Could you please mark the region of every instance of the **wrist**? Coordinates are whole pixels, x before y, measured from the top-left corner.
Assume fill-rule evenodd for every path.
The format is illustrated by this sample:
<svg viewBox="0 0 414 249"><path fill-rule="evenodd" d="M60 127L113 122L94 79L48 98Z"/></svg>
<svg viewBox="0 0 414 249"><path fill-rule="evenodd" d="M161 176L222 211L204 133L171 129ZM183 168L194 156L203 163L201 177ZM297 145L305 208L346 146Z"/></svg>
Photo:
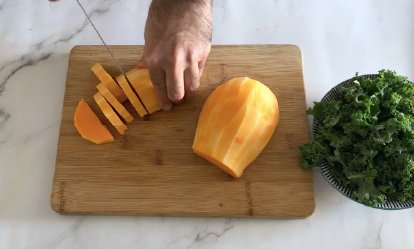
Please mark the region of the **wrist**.
<svg viewBox="0 0 414 249"><path fill-rule="evenodd" d="M147 20L146 33L149 31L151 36L155 36L161 39L167 39L172 36L176 36L177 34L184 33L194 35L199 39L210 43L211 39L212 27L211 0L153 0L150 7Z"/></svg>

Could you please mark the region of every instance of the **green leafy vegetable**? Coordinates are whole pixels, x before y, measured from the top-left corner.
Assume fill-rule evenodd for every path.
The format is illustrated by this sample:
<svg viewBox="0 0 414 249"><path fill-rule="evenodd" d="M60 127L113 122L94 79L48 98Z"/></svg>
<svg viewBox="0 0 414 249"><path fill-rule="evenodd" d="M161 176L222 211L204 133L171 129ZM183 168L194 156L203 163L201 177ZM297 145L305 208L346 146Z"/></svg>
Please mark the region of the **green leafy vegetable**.
<svg viewBox="0 0 414 249"><path fill-rule="evenodd" d="M353 195L358 201L371 206L383 203L388 199L404 201L414 198L414 85L405 77L397 75L394 71L386 70L380 70L377 78L369 79L356 75L350 85L339 90L339 99L325 102L315 102L313 107L308 110L308 114L313 115L315 119L319 121L318 131L313 141L301 146L300 151L303 157L303 167L307 169L320 166L324 161L332 168L336 179L342 184L354 190Z"/></svg>

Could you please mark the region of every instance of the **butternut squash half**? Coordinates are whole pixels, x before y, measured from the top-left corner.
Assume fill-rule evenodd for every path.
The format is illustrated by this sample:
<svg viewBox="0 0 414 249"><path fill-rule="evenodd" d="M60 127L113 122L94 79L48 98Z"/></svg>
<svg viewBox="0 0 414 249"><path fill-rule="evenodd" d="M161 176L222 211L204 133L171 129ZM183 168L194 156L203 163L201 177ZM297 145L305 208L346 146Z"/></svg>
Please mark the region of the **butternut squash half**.
<svg viewBox="0 0 414 249"><path fill-rule="evenodd" d="M200 114L192 148L195 153L211 162L232 176L238 178L242 175L245 168L253 162L265 147L271 138L279 122L279 109L277 99L271 90L259 81L246 77L238 77L230 80L222 84L213 91L206 101Z"/></svg>

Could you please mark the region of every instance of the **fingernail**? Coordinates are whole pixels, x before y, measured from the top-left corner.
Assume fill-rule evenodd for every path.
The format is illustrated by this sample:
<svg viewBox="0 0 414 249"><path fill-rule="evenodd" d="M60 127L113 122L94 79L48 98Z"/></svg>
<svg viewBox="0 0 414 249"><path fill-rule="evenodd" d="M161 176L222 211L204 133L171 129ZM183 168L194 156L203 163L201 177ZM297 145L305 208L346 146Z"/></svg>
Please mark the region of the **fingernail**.
<svg viewBox="0 0 414 249"><path fill-rule="evenodd" d="M165 103L162 108L164 112L165 111L170 111L172 108L172 103L171 102L169 103Z"/></svg>

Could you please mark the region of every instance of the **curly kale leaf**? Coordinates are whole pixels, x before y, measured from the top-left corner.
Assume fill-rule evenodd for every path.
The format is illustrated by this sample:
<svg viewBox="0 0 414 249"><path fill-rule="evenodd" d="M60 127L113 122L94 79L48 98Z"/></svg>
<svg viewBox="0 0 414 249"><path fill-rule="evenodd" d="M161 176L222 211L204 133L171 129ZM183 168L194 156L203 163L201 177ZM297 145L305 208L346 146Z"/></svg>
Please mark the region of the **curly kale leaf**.
<svg viewBox="0 0 414 249"><path fill-rule="evenodd" d="M368 205L377 205L383 203L388 199L403 201L414 198L414 87L406 77L400 76L393 71L387 70L381 70L376 78L367 78L356 75L348 86L340 88L338 99L324 102L315 102L313 107L308 110L308 114L313 115L318 123L317 133L314 140L300 147L300 152L303 158L303 167L307 169L326 163L333 169L336 177L343 185L354 189L353 195L355 199Z"/></svg>

